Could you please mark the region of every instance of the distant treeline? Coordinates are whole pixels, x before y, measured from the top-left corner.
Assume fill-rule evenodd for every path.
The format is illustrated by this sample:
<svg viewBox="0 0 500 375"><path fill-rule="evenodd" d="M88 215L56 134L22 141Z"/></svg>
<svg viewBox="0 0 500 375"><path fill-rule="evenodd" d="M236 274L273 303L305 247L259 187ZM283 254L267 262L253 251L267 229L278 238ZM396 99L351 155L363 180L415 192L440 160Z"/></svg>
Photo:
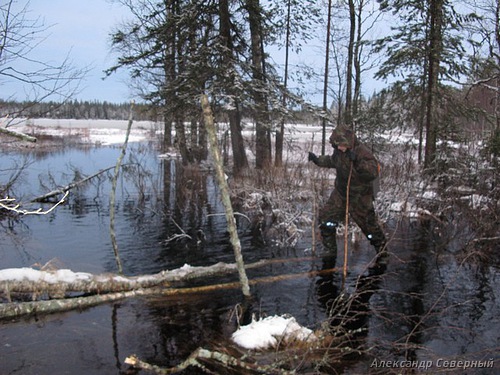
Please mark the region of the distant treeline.
<svg viewBox="0 0 500 375"><path fill-rule="evenodd" d="M84 101L74 100L61 103L53 101L43 102L28 102L8 101L0 99L0 118L40 118L63 119L93 119L116 120L127 120L129 117L130 103L122 103L118 104L105 101ZM134 120L139 121L163 121L161 114L161 108L145 104L134 104ZM289 110L289 121L303 123L314 123L316 116L307 110ZM227 113L223 111L217 114L217 120L222 122L227 121ZM243 117L251 118L251 112L242 105L241 112Z"/></svg>
<svg viewBox="0 0 500 375"><path fill-rule="evenodd" d="M84 101L74 100L61 103L52 101L44 102L25 102L7 101L0 99L0 117L5 118L14 117L35 118L70 119L97 119L120 120L125 120L129 119L130 103L122 103L118 104L105 101ZM156 120L156 116L149 106L142 104L134 104L134 120L140 121L145 120Z"/></svg>

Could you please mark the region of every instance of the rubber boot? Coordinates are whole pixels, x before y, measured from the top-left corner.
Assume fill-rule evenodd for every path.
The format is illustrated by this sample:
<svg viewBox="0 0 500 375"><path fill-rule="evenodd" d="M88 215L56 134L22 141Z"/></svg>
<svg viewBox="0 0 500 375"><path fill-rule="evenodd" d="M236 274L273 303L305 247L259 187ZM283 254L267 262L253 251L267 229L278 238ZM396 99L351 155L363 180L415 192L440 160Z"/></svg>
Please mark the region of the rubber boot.
<svg viewBox="0 0 500 375"><path fill-rule="evenodd" d="M369 268L369 273L372 275L379 275L386 271L387 267L388 260L389 254L387 250L387 244L384 236L383 235L378 238L374 238L374 236L369 235L367 236L370 241L371 245L375 248L377 255L374 265Z"/></svg>
<svg viewBox="0 0 500 375"><path fill-rule="evenodd" d="M336 229L338 225L337 223L331 221L320 224L320 230L322 238L322 242L325 249L330 255L336 256L337 252Z"/></svg>

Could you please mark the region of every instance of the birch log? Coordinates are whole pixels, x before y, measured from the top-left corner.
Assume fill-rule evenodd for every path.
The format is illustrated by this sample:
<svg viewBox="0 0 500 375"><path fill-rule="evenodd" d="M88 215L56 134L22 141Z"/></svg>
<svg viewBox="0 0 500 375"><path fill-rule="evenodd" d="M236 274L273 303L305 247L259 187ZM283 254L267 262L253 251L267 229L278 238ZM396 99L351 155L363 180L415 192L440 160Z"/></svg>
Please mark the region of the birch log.
<svg viewBox="0 0 500 375"><path fill-rule="evenodd" d="M0 127L0 133L1 133L14 137L18 138L25 141L32 142L36 142L37 140L36 138L23 133L18 132L2 127Z"/></svg>
<svg viewBox="0 0 500 375"><path fill-rule="evenodd" d="M0 303L0 319L4 319L36 314L45 314L80 309L131 297L160 295L165 296L210 292L218 290L235 289L242 285L238 282L229 282L203 286L175 288L174 283L206 277L219 276L237 272L237 264L218 263L211 266L201 267L186 266L170 271L163 271L157 274L133 277L126 277L118 275L94 275L86 273L74 273L68 270L48 271L41 271L30 269L8 269L0 271L0 289L9 295L13 293L28 293L61 295L69 291L95 293L101 293L89 296L16 303L18 302ZM249 281L250 286L262 283L270 283L337 272L338 268L256 278ZM246 270L284 262L303 262L314 258L295 258L293 259L282 259L264 260L246 265ZM10 277L16 272L20 273L14 278ZM20 278L23 273L26 277Z"/></svg>
<svg viewBox="0 0 500 375"><path fill-rule="evenodd" d="M154 287L162 285L167 286L171 283L178 281L184 281L211 276L228 274L236 272L236 265L221 262L210 266L198 267L186 266L170 271L162 271L156 274L128 277L112 274L95 275L82 272L74 272L69 270L43 271L27 268L0 270L0 290L10 293L29 293L55 295L60 295L68 292L97 293L121 292Z"/></svg>
<svg viewBox="0 0 500 375"><path fill-rule="evenodd" d="M121 149L121 152L118 158L114 171L114 175L112 181L112 186L110 194L110 222L109 226L110 234L111 241L117 267L119 273L123 275L123 269L119 253L115 230L115 203L117 182L119 173L123 158L125 156L132 125L133 123L133 112L134 104L132 101L130 108L128 124L125 139Z"/></svg>
<svg viewBox="0 0 500 375"><path fill-rule="evenodd" d="M217 136L212 113L207 95L202 95L201 100L204 122L208 136L213 163L215 168L217 181L221 194L222 202L225 208L228 231L230 235L230 241L233 248L243 294L246 298L251 296L248 280L245 270L243 258L241 250L241 244L237 232L237 228L232 206L230 199L229 189L223 168L223 163L217 140Z"/></svg>

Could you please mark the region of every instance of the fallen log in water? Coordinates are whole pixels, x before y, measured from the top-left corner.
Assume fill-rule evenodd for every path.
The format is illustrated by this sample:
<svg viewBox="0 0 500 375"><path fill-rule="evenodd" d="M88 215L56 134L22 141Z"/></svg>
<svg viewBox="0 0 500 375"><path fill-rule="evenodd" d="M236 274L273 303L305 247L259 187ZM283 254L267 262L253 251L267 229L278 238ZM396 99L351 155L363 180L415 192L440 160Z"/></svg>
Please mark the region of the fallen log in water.
<svg viewBox="0 0 500 375"><path fill-rule="evenodd" d="M50 296L63 296L68 292L95 293L90 296L43 300L28 302L10 302L0 304L0 318L11 318L35 314L44 314L85 308L126 298L151 295L178 295L192 293L204 293L224 289L235 289L240 287L239 281L200 286L176 288L172 284L206 277L219 276L236 273L237 269L235 264L218 263L212 266L200 267L185 266L171 271L163 271L157 274L132 277L127 277L116 275L94 275L87 273L75 273L69 270L49 271L41 271L30 269L9 269L0 271L0 289L10 298L11 293L19 293L46 294ZM296 278L307 277L336 272L337 268L331 269L263 277L249 280L250 285L282 281ZM273 264L294 261L301 261L314 258L298 258L294 259L283 259L265 260L246 265L247 270ZM27 277L21 278L17 272Z"/></svg>
<svg viewBox="0 0 500 375"><path fill-rule="evenodd" d="M170 282L191 280L191 279L231 273L235 272L236 268L235 264L218 263L212 266L202 267L194 267L186 265L180 268L151 275L145 275L133 277L128 277L112 274L95 275L88 273L67 270L43 271L30 268L10 269L0 270L0 289L8 293L27 293L57 295L63 295L68 292L75 292L99 294L104 293L123 292L154 287L160 285L168 286Z"/></svg>
<svg viewBox="0 0 500 375"><path fill-rule="evenodd" d="M220 262L210 266L200 266L196 267L185 265L180 268L168 271L162 271L156 274L131 277L112 274L95 275L88 273L65 270L42 271L30 268L21 268L0 270L0 291L4 291L7 295L11 293L27 293L55 295L60 295L70 292L92 293L96 294L100 293L121 292L153 287L161 285L167 286L171 283L190 280L212 276L221 276L234 273L238 270L236 264ZM281 259L263 260L246 265L245 269L252 269L269 265L283 263L308 261L314 258L308 257L304 258Z"/></svg>
<svg viewBox="0 0 500 375"><path fill-rule="evenodd" d="M37 140L38 139L34 137L26 134L15 131L2 127L0 127L0 133L6 134L6 135L10 136L26 141L35 143Z"/></svg>

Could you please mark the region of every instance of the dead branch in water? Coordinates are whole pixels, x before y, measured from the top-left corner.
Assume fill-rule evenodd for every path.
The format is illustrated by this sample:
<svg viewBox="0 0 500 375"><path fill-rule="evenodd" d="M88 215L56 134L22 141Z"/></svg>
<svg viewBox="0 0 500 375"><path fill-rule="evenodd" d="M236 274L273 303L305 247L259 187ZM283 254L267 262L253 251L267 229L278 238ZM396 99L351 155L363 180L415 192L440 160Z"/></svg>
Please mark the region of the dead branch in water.
<svg viewBox="0 0 500 375"><path fill-rule="evenodd" d="M264 374L266 375L279 374L283 375L296 373L295 372L278 369L270 365L261 365L247 361L219 351L198 348L184 361L175 367L165 368L150 364L141 360L135 355L130 356L125 359L125 363L139 369L147 370L159 375L180 373L190 367L197 367L209 373L214 373L207 368L204 363L212 364L220 368L235 371L239 373L252 374Z"/></svg>
<svg viewBox="0 0 500 375"><path fill-rule="evenodd" d="M104 169L102 169L97 172L78 181L72 183L43 195L35 198L30 201L32 202L47 202L51 198L58 195L63 194L76 187L83 184L92 179L116 167L112 166Z"/></svg>
<svg viewBox="0 0 500 375"><path fill-rule="evenodd" d="M21 209L21 204L17 203L15 198L11 198L7 197L3 199L0 199L0 208L19 214L26 215L45 215L53 211L56 207L65 202L65 200L70 192L66 191L63 197L50 208L47 210L43 210L41 207L35 210L31 210Z"/></svg>

